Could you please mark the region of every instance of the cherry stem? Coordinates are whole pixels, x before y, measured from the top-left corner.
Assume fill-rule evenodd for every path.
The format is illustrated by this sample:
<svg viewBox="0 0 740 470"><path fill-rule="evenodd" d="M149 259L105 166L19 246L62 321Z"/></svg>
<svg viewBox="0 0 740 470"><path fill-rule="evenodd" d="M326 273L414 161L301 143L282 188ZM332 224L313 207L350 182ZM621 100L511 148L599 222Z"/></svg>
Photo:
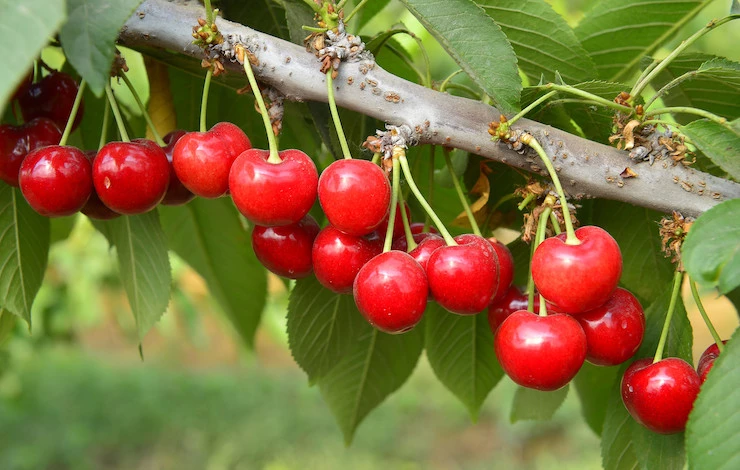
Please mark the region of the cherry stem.
<svg viewBox="0 0 740 470"><path fill-rule="evenodd" d="M527 287L527 296L528 300L527 309L528 311L533 313L534 305L534 300L535 292L533 278L530 267L528 274ZM530 246L530 254L529 258L531 267L531 262L537 243L536 245L536 239Z"/></svg>
<svg viewBox="0 0 740 470"><path fill-rule="evenodd" d="M393 165L392 176L392 188L390 208L388 223L386 231L383 249L383 252L387 252L391 250L395 221L395 216L399 199L400 177L400 166L398 159L394 154L392 165Z"/></svg>
<svg viewBox="0 0 740 470"><path fill-rule="evenodd" d="M558 90L554 90L547 93L533 102L513 117L506 122L509 126L513 124L518 120L523 117L531 111L540 104L556 94L557 94Z"/></svg>
<svg viewBox="0 0 740 470"><path fill-rule="evenodd" d="M717 332L708 315L704 307L702 302L695 282L689 276L689 283L694 301L719 350L721 354L724 350L724 344L721 338Z"/></svg>
<svg viewBox="0 0 740 470"><path fill-rule="evenodd" d="M101 129L101 134L99 142L98 149L102 148L107 142L107 137L110 118L110 106L104 106L104 111Z"/></svg>
<svg viewBox="0 0 740 470"><path fill-rule="evenodd" d="M79 86L72 108L59 143L60 146L64 146L70 135L72 131L73 125L79 109L82 99L84 91L86 87L86 81L82 79Z"/></svg>
<svg viewBox="0 0 740 470"><path fill-rule="evenodd" d="M369 0L362 0L344 19L345 24L349 22L355 14L359 12Z"/></svg>
<svg viewBox="0 0 740 470"><path fill-rule="evenodd" d="M130 142L130 140L127 132L125 126L122 116L112 89L109 82L107 83L105 89L109 102L112 111L122 140L124 142Z"/></svg>
<svg viewBox="0 0 740 470"><path fill-rule="evenodd" d="M344 158L347 159L352 159L346 138L343 129L339 115L335 100L333 82L332 74L333 70L329 70L326 74L328 101L331 113L338 137Z"/></svg>
<svg viewBox="0 0 740 470"><path fill-rule="evenodd" d="M374 164L378 165L380 162L381 157L381 153L377 152L376 153L375 152L371 161Z"/></svg>
<svg viewBox="0 0 740 470"><path fill-rule="evenodd" d="M400 150L398 159L405 176L407 182L411 191L417 199L420 204L434 223L448 246L456 246L457 244L437 215L421 193L413 178L405 153L402 148L396 147L393 152L396 153L396 149Z"/></svg>
<svg viewBox="0 0 740 470"><path fill-rule="evenodd" d="M402 209L401 212L401 216L404 229L404 233L407 241L407 252L410 252L418 246L413 237L413 233L411 231L408 215L406 212L405 207L404 201L401 193L399 191L399 204Z"/></svg>
<svg viewBox="0 0 740 470"><path fill-rule="evenodd" d="M204 5L206 12L206 20L209 25L212 25L214 21L213 8L212 10L211 1L209 0L204 0Z"/></svg>
<svg viewBox="0 0 740 470"><path fill-rule="evenodd" d="M283 162L278 153L278 146L276 137L274 133L267 109L254 73L252 69L248 51L242 46L238 46L243 54L243 66L260 111L267 136L269 149L269 155L267 162L275 164Z"/></svg>
<svg viewBox="0 0 740 470"><path fill-rule="evenodd" d="M691 107L679 106L681 107L669 107L652 110L645 113L645 118L647 118L663 114L672 114L681 113L697 115L708 119L721 125L727 125L727 120L710 112Z"/></svg>
<svg viewBox="0 0 740 470"><path fill-rule="evenodd" d="M200 132L207 132L206 114L209 92L211 80L213 73L212 68L209 68L206 75L204 83L203 90L201 105L200 120Z"/></svg>
<svg viewBox="0 0 740 470"><path fill-rule="evenodd" d="M445 159L446 165L452 179L458 197L464 209L469 221L474 234L481 237L481 231L465 195L461 184L456 174L451 161L450 152L447 148L443 148L443 152Z"/></svg>
<svg viewBox="0 0 740 470"><path fill-rule="evenodd" d="M516 208L520 211L523 211L530 202L535 198L534 194L529 193Z"/></svg>
<svg viewBox="0 0 740 470"><path fill-rule="evenodd" d="M434 195L434 189L435 185L434 178L435 161L436 145L430 145L429 163L428 182L427 195L429 203L433 205ZM427 213L425 213L424 231L428 231L431 223L431 219Z"/></svg>
<svg viewBox="0 0 740 470"><path fill-rule="evenodd" d="M525 133L520 137L520 141L534 149L541 159L546 167L555 187L560 200L566 229L566 237L565 244L570 245L581 245L580 241L576 236L572 223L566 197L558 176L549 158L537 140L531 134Z"/></svg>
<svg viewBox="0 0 740 470"><path fill-rule="evenodd" d="M554 231L556 235L560 235L562 231L560 227L559 220L558 222L557 216L554 211L551 211L550 216L550 221Z"/></svg>
<svg viewBox="0 0 740 470"><path fill-rule="evenodd" d="M535 237L534 250L546 238L546 229L550 214L552 214L552 209L550 205L547 205L544 209L540 216ZM539 316L547 316L547 312L544 299L540 294ZM531 279L532 291L530 296L534 296L534 284L531 269L531 257L530 262L529 279ZM529 287L529 281L528 283L528 289ZM532 253L534 253L533 249Z"/></svg>
<svg viewBox="0 0 740 470"><path fill-rule="evenodd" d="M138 93L128 77L123 73L120 76L123 80L129 90L134 98L137 104L140 109L145 120L157 144L162 147L166 146L166 144L163 140L160 135L157 131L155 126L151 118Z"/></svg>
<svg viewBox="0 0 740 470"><path fill-rule="evenodd" d="M671 297L666 317L664 323L660 338L654 358L653 363L657 363L662 359L663 353L667 339L670 324L679 296L684 274L683 271L677 270L674 275L673 286Z"/></svg>

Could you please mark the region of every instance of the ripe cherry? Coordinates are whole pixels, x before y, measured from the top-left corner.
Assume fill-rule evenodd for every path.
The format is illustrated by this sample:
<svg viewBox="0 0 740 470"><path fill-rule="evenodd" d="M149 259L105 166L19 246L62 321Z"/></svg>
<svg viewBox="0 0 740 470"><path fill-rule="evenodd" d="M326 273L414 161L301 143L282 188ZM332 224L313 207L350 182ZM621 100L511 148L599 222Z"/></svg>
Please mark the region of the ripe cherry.
<svg viewBox="0 0 740 470"><path fill-rule="evenodd" d="M423 233L430 233L439 234L439 231L433 226L429 226L425 228L425 224L421 222L414 222L410 224L410 229L412 234Z"/></svg>
<svg viewBox="0 0 740 470"><path fill-rule="evenodd" d="M506 294L513 280L514 274L514 261L513 256L507 246L493 237L487 239L497 254L499 266L499 280L498 287L491 302L494 303L503 298Z"/></svg>
<svg viewBox="0 0 740 470"><path fill-rule="evenodd" d="M425 235L423 239L418 244L416 248L409 252L409 255L417 261L424 269L426 274L429 259L433 252L442 247L446 246L444 239L438 235L429 233ZM418 236L414 233L414 237Z"/></svg>
<svg viewBox="0 0 740 470"><path fill-rule="evenodd" d="M18 177L21 164L23 160L29 152L35 149L50 145L57 145L60 141L62 133L57 125L48 118L37 118L20 126L0 125L0 179L13 186L19 186Z"/></svg>
<svg viewBox="0 0 740 470"><path fill-rule="evenodd" d="M339 230L352 235L359 236L365 235L373 231L381 224L388 213L391 196L391 189L387 177L378 166L368 161L352 159L342 159L334 162L321 173L318 185L318 197L324 212L331 224Z"/></svg>
<svg viewBox="0 0 740 470"><path fill-rule="evenodd" d="M491 330L494 334L503 321L516 311L523 310L527 311L528 303L528 295L522 291L518 286L510 286L507 290L505 295L500 300L492 302L488 309L488 319ZM539 295L535 295L533 303L533 312L538 312L539 308Z"/></svg>
<svg viewBox="0 0 740 470"><path fill-rule="evenodd" d="M428 291L426 276L423 269L409 254L399 251L388 251L373 258L361 268L354 282L353 292L356 305L361 314L376 328L387 333L402 333L411 329L420 321L426 307Z"/></svg>
<svg viewBox="0 0 740 470"><path fill-rule="evenodd" d="M576 236L582 243L578 245L569 245L565 243L566 237L565 233L545 240L536 248L532 259L531 268L535 285L540 293L560 311L576 314L598 307L606 302L615 290L621 274L622 266L622 258L618 244L605 230L595 226L584 226L575 231Z"/></svg>
<svg viewBox="0 0 740 470"><path fill-rule="evenodd" d="M323 286L337 293L348 293L352 291L354 280L361 267L371 259L382 252L382 243L378 240L370 240L365 237L358 237L344 233L331 226L327 226L319 234L314 241L312 252L312 259L314 272L317 279Z"/></svg>
<svg viewBox="0 0 740 470"><path fill-rule="evenodd" d="M163 149L170 165L170 177L167 191L161 203L164 205L181 205L187 203L196 196L184 186L177 176L172 162L174 147L179 140L188 133L183 130L176 130L165 135L163 139L166 144Z"/></svg>
<svg viewBox="0 0 740 470"><path fill-rule="evenodd" d="M312 249L313 243L320 230L319 226L313 217L307 214L297 223L285 226L273 227L255 226L252 232L252 247L259 261L269 270L277 275L293 279L298 279L308 276L312 271Z"/></svg>
<svg viewBox="0 0 740 470"><path fill-rule="evenodd" d="M156 143L142 139L129 142L110 142L100 149L93 163L93 181L96 193L104 204L117 213L131 215L147 212L155 207L165 195L169 179L169 164L163 150Z"/></svg>
<svg viewBox="0 0 740 470"><path fill-rule="evenodd" d="M392 245L392 250L403 251L408 252L408 242L405 235L401 235L393 240ZM413 233L412 236L414 240L417 245L419 244L432 233Z"/></svg>
<svg viewBox="0 0 740 470"><path fill-rule="evenodd" d="M23 118L27 122L40 117L49 118L62 129L65 127L71 113L77 94L79 85L71 76L63 72L54 71L36 83L30 85L18 98ZM78 127L83 115L84 107L81 101L73 124L72 131Z"/></svg>
<svg viewBox="0 0 740 470"><path fill-rule="evenodd" d="M546 391L556 390L564 386L577 374L584 362L587 348L585 335L578 323L573 317L563 314L551 314L543 317L525 310L518 310L505 319L496 332L494 340L495 353L503 369L515 383L525 387Z"/></svg>
<svg viewBox="0 0 740 470"><path fill-rule="evenodd" d="M54 145L40 148L29 153L23 161L20 169L19 180L21 191L31 207L40 214L49 217L59 217L71 215L77 212L84 206L92 191L92 172L90 162L83 152L75 147Z"/></svg>
<svg viewBox="0 0 740 470"><path fill-rule="evenodd" d="M103 204L96 192L93 184L92 190L88 200L80 211L82 213L90 218L100 220L108 220L119 217L122 215L113 211ZM92 169L92 165L97 154L97 150L90 150L84 152L90 163Z"/></svg>
<svg viewBox="0 0 740 470"><path fill-rule="evenodd" d="M637 360L626 369L621 384L621 392L623 403L633 418L651 431L663 434L670 434L680 432L684 430L695 400L699 392L701 383L700 378L692 366L682 359L673 357L653 363L653 359L648 358Z"/></svg>
<svg viewBox="0 0 740 470"><path fill-rule="evenodd" d="M451 312L459 314L476 314L487 308L499 286L499 267L496 253L490 243L484 238L470 234L454 237L458 245L444 246L436 249L428 259L426 272L433 298L442 306Z"/></svg>
<svg viewBox="0 0 740 470"><path fill-rule="evenodd" d="M715 360L719 357L720 353L719 349L716 343L713 343L704 351L700 357L697 367L697 372L699 376L702 384L706 379L707 375L713 367ZM728 342L724 339L723 344L725 344Z"/></svg>
<svg viewBox="0 0 740 470"><path fill-rule="evenodd" d="M274 163L268 161L270 154L269 150L250 149L243 152L234 162L229 175L229 187L232 198L238 210L248 219L257 225L270 226L278 226L292 224L303 218L311 208L317 197L318 174L315 164L304 152L294 149L278 152L282 162Z"/></svg>
<svg viewBox="0 0 740 470"><path fill-rule="evenodd" d="M400 237L404 234L404 230L402 217L401 210L401 206L398 204L395 212L394 223L392 238L396 238ZM384 237L386 232L389 220L390 210L376 230ZM410 208L406 202L403 203L407 216L407 220L410 220L411 216Z"/></svg>
<svg viewBox="0 0 740 470"><path fill-rule="evenodd" d="M178 140L173 149L172 164L178 178L186 188L196 195L205 198L216 198L225 194L229 188L229 173L234 160L244 151L251 148L251 142L243 131L233 123L221 122L213 126L208 132L190 132Z"/></svg>
<svg viewBox="0 0 740 470"><path fill-rule="evenodd" d="M642 307L637 299L628 290L621 288L617 288L611 298L603 305L594 309L575 316L586 334L588 349L586 359L593 364L601 366L611 366L623 363L634 355L641 345L645 328L645 319Z"/></svg>

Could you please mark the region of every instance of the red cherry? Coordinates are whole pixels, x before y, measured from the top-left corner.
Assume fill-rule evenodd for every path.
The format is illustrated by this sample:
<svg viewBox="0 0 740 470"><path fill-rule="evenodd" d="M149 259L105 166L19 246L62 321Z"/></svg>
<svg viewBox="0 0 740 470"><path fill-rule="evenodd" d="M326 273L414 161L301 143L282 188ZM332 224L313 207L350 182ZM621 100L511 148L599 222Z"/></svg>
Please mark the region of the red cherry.
<svg viewBox="0 0 740 470"><path fill-rule="evenodd" d="M519 310L527 310L528 304L528 295L516 286L510 286L503 297L499 300L491 303L488 309L488 319L491 330L494 334L498 328L508 316ZM539 312L539 295L535 294L533 305L533 312Z"/></svg>
<svg viewBox="0 0 740 470"><path fill-rule="evenodd" d="M36 83L30 85L18 99L21 109L21 113L25 121L41 117L49 118L62 129L65 127L71 113L79 87L77 82L69 75L62 72L54 71ZM72 130L76 129L80 123L85 109L81 101L73 125Z"/></svg>
<svg viewBox="0 0 740 470"><path fill-rule="evenodd" d="M77 212L84 206L92 191L92 172L90 162L83 152L75 147L54 145L36 149L29 153L23 161L20 169L19 180L21 191L31 207L40 214L49 217L59 217L71 215Z"/></svg>
<svg viewBox="0 0 740 470"><path fill-rule="evenodd" d="M437 249L429 257L426 269L430 288L434 299L442 306L451 312L459 314L477 314L486 308L490 304L494 294L498 290L499 276L498 262L496 253L489 242L484 238L470 234L466 234L455 237L458 246L444 246Z"/></svg>
<svg viewBox="0 0 740 470"><path fill-rule="evenodd" d="M424 238L417 243L419 244L408 254L419 263L426 272L429 258L430 258L433 252L442 247L447 246L444 240L441 236L434 234L424 234ZM414 238L421 234L414 234Z"/></svg>
<svg viewBox="0 0 740 470"><path fill-rule="evenodd" d="M641 345L645 328L645 319L642 307L637 299L628 290L621 288L617 288L611 298L603 305L594 309L575 316L586 334L588 349L586 359L593 364L601 366L611 366L623 363L634 355Z"/></svg>
<svg viewBox="0 0 740 470"><path fill-rule="evenodd" d="M352 235L359 236L365 235L378 228L387 215L391 197L391 189L387 177L378 166L368 161L352 159L342 159L334 162L321 173L318 185L318 195L320 203L330 223L339 230Z"/></svg>
<svg viewBox="0 0 740 470"><path fill-rule="evenodd" d="M621 392L623 403L634 419L651 431L662 434L670 434L680 432L684 430L695 400L699 392L701 382L697 373L686 361L674 357L664 359L655 363L649 358L637 360L626 369L621 384Z"/></svg>
<svg viewBox="0 0 740 470"><path fill-rule="evenodd" d="M540 293L561 311L576 314L598 307L606 302L615 290L621 274L622 266L621 252L618 245L608 232L595 225L578 228L575 233L581 244L577 245L567 245L565 233L545 240L536 248L532 259L531 268L535 285Z"/></svg>
<svg viewBox="0 0 740 470"><path fill-rule="evenodd" d="M499 280L498 287L491 302L494 303L503 298L506 294L513 281L514 273L514 261L513 256L507 246L495 238L492 237L487 239L497 254L499 266Z"/></svg>
<svg viewBox="0 0 740 470"><path fill-rule="evenodd" d="M165 135L163 139L166 144L163 149L170 165L170 177L167 191L161 203L164 205L181 205L187 203L196 196L184 186L177 176L172 163L174 147L179 140L188 133L183 130L176 130Z"/></svg>
<svg viewBox="0 0 740 470"><path fill-rule="evenodd" d="M229 187L232 198L238 210L248 219L257 225L270 226L279 226L295 223L306 215L316 200L318 180L318 173L314 163L304 152L295 149L280 151L279 155L282 161L278 163L268 162L269 150L249 149L244 152L235 160L229 175Z"/></svg>
<svg viewBox="0 0 740 470"><path fill-rule="evenodd" d="M394 224L392 238L396 238L401 237L405 233L404 230L402 217L401 210L401 206L397 204L394 220ZM376 230L384 237L387 230L390 214L390 210ZM411 212L408 204L404 202L404 207L406 211L408 221L411 217Z"/></svg>
<svg viewBox="0 0 740 470"><path fill-rule="evenodd" d="M713 367L715 360L719 357L720 353L719 349L716 343L712 343L702 354L698 362L697 368L697 372L700 378L702 385L706 379L707 375ZM723 344L727 344L727 340L723 340Z"/></svg>
<svg viewBox="0 0 740 470"><path fill-rule="evenodd" d="M574 317L563 314L554 314L543 317L524 310L518 310L505 319L496 332L494 342L495 352L503 369L515 383L525 387L546 391L556 390L564 386L577 374L585 359L587 347L585 334Z"/></svg>
<svg viewBox="0 0 740 470"><path fill-rule="evenodd" d="M93 163L93 180L96 192L103 203L112 210L121 214L133 215L146 212L154 208L164 198L169 180L169 164L163 150L154 142L138 139L131 142L110 142L100 149Z"/></svg>
<svg viewBox="0 0 740 470"><path fill-rule="evenodd" d="M180 138L174 146L172 157L172 164L178 178L186 188L196 195L205 198L216 198L225 194L229 188L229 173L234 160L244 151L251 148L251 142L243 131L233 123L221 122L213 126L208 132L191 132Z"/></svg>
<svg viewBox="0 0 740 470"><path fill-rule="evenodd" d="M408 252L408 243L405 235L401 235L392 241L392 250ZM431 234L429 233L413 233L412 236L414 240L417 245Z"/></svg>
<svg viewBox="0 0 740 470"><path fill-rule="evenodd" d="M28 90L33 82L33 70L30 70L22 79L18 84L16 88L11 96L11 100L16 100L20 98L23 94L27 93Z"/></svg>
<svg viewBox="0 0 740 470"><path fill-rule="evenodd" d="M411 329L420 321L426 307L428 290L424 269L409 254L399 251L388 251L373 258L361 268L354 282L353 292L356 305L361 314L377 329L392 334L405 332Z"/></svg>
<svg viewBox="0 0 740 470"><path fill-rule="evenodd" d="M105 206L98 196L93 185L89 199L80 211L82 213L90 218L100 220L108 220L119 217L122 214L112 211L109 207ZM91 168L97 153L96 149L83 152L91 164Z"/></svg>
<svg viewBox="0 0 740 470"><path fill-rule="evenodd" d="M382 243L365 238L349 235L331 226L327 226L319 234L314 241L312 252L313 271L318 281L327 288L337 293L348 293L352 291L354 281L357 274L363 265L382 251Z"/></svg>
<svg viewBox="0 0 740 470"><path fill-rule="evenodd" d="M277 275L293 279L298 279L308 276L312 271L312 245L320 229L312 215L307 215L297 223L285 226L271 227L255 226L252 232L252 247L259 261L269 270Z"/></svg>
<svg viewBox="0 0 740 470"><path fill-rule="evenodd" d="M54 122L46 118L37 118L20 126L0 125L0 179L13 186L19 186L18 177L21 164L23 160L29 152L35 149L50 145L55 145L59 143L62 133Z"/></svg>
<svg viewBox="0 0 740 470"><path fill-rule="evenodd" d="M430 233L439 234L439 231L434 227L430 225L425 229L425 224L421 222L415 222L410 224L410 229L413 234L422 233L426 233L426 232Z"/></svg>

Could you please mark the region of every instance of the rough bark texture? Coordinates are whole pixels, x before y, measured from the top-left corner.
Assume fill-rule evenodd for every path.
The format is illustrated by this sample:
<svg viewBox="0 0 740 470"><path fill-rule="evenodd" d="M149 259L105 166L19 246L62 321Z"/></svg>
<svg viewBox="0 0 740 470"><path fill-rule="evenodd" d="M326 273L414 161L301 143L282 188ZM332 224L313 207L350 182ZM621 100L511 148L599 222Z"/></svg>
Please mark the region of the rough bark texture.
<svg viewBox="0 0 740 470"><path fill-rule="evenodd" d="M629 159L626 152L581 138L538 122L522 119L514 126L529 131L550 155L567 192L576 197L596 197L617 200L665 212L678 211L687 216L696 216L724 200L740 197L740 185L682 166L660 161L651 166L646 163L637 164ZM487 132L489 122L497 120L500 113L494 108L481 102L437 92L399 78L383 70L372 61L343 63L337 78L335 95L338 106L365 114L395 125L406 125L417 131L420 144L435 144L458 148L532 172L543 173L544 167L534 152L521 155L492 140ZM276 88L290 100L327 102L325 78L319 70L318 59L302 47L219 18L216 23L226 38L245 43L260 62L254 70L258 79ZM159 0L145 0L126 24L120 35L120 43L133 48L153 48L169 50L201 60L203 51L192 44L191 30L197 18L206 16L202 7ZM622 179L620 175L628 165L637 173L637 177ZM239 63L226 64L231 71L244 73Z"/></svg>

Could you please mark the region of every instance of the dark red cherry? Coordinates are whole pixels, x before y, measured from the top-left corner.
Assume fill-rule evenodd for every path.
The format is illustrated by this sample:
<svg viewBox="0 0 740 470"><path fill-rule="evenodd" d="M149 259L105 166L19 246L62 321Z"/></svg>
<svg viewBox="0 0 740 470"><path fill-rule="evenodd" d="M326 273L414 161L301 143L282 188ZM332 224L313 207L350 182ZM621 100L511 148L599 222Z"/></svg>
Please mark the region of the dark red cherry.
<svg viewBox="0 0 740 470"><path fill-rule="evenodd" d="M352 159L342 159L334 162L321 173L318 185L318 195L321 206L330 223L339 230L352 235L359 236L365 235L378 228L388 214L391 196L391 189L388 179L380 167L368 161Z"/></svg>
<svg viewBox="0 0 740 470"><path fill-rule="evenodd" d="M404 230L401 210L401 206L397 205L395 213L393 231L392 238L396 238L400 237L404 234ZM376 230L384 237L387 230L389 219L390 213L390 209L388 213ZM411 212L408 205L405 201L403 205L406 211L407 216L407 220L411 220Z"/></svg>
<svg viewBox="0 0 740 470"><path fill-rule="evenodd" d="M16 88L11 96L11 100L16 100L18 99L27 92L33 82L33 70L30 70L21 80L16 87Z"/></svg>
<svg viewBox="0 0 740 470"><path fill-rule="evenodd" d="M122 215L113 211L109 207L105 206L98 196L93 184L92 190L89 199L80 211L80 212L90 218L100 220L108 220L119 217ZM97 150L89 150L84 152L90 163L92 169L92 165L97 154Z"/></svg>
<svg viewBox="0 0 740 470"><path fill-rule="evenodd" d="M679 358L672 357L653 363L653 359L648 358L638 360L628 367L623 376L621 384L621 392L623 403L633 418L651 431L662 434L678 433L684 430L695 400L699 392L701 383L699 376L690 364Z"/></svg>
<svg viewBox="0 0 740 470"><path fill-rule="evenodd" d="M252 232L252 247L259 261L269 270L277 275L293 279L304 278L312 273L312 249L313 243L320 230L319 226L313 217L307 214L304 218L294 224L284 226L272 227L255 226Z"/></svg>
<svg viewBox="0 0 740 470"><path fill-rule="evenodd" d="M312 252L312 258L314 273L319 282L330 290L339 293L348 293L352 291L354 281L357 274L363 265L382 251L382 242L366 238L349 235L331 226L327 226L319 234L314 241Z"/></svg>
<svg viewBox="0 0 740 470"><path fill-rule="evenodd" d="M169 181L169 164L163 150L154 142L139 139L131 142L110 142L100 149L93 163L93 181L96 193L104 204L117 213L131 215L147 212L155 207L165 195Z"/></svg>
<svg viewBox="0 0 740 470"><path fill-rule="evenodd" d="M177 176L172 163L174 147L181 137L186 136L186 131L182 130L176 130L165 135L163 139L166 144L163 149L170 165L170 177L167 191L161 203L164 205L181 205L187 203L196 196L184 186Z"/></svg>
<svg viewBox="0 0 740 470"><path fill-rule="evenodd" d="M31 207L40 214L49 217L59 217L71 215L77 212L84 206L92 191L92 175L91 164L83 152L75 147L54 145L39 148L30 152L23 161L20 169L19 180L21 191Z"/></svg>
<svg viewBox="0 0 740 470"><path fill-rule="evenodd" d="M46 146L59 144L62 133L54 122L46 118L37 118L20 126L6 125L0 125L0 179L13 186L19 186L18 177L21 164L23 160L30 151Z"/></svg>
<svg viewBox="0 0 740 470"><path fill-rule="evenodd" d="M503 321L516 311L523 310L527 311L528 303L528 294L516 286L510 286L502 299L492 302L488 309L488 319L491 330L494 334ZM533 312L538 314L539 310L539 295L534 295Z"/></svg>
<svg viewBox="0 0 740 470"><path fill-rule="evenodd" d="M699 376L702 384L706 379L707 375L713 367L715 360L719 357L720 353L719 349L716 343L712 343L702 354L698 362L697 368L697 372ZM723 344L727 344L727 340L723 340Z"/></svg>
<svg viewBox="0 0 740 470"><path fill-rule="evenodd" d="M524 310L518 310L505 319L496 332L494 340L495 353L503 369L515 383L525 387L546 391L556 390L567 384L579 371L585 359L587 347L585 334L578 323L573 317L563 314L554 314L543 317Z"/></svg>
<svg viewBox="0 0 740 470"><path fill-rule="evenodd" d="M430 233L439 234L439 231L434 227L430 225L425 229L425 224L421 222L415 222L410 224L410 229L413 234L422 233L426 233L426 232Z"/></svg>
<svg viewBox="0 0 740 470"><path fill-rule="evenodd" d="M237 209L248 219L257 225L270 226L279 226L295 223L306 215L316 200L318 180L318 174L315 164L304 152L294 149L279 151L280 162L271 164L268 160L270 154L269 150L249 149L242 153L234 162L229 175L229 187L232 198Z"/></svg>
<svg viewBox="0 0 740 470"><path fill-rule="evenodd" d="M79 87L78 83L69 75L63 72L54 71L36 83L30 85L23 94L19 96L18 100L24 120L29 121L40 117L49 118L58 125L60 129L64 129L71 113ZM78 109L73 125L72 130L76 129L81 121L85 109L82 102Z"/></svg>
<svg viewBox="0 0 740 470"><path fill-rule="evenodd" d="M409 254L399 251L388 251L373 258L361 268L354 282L353 293L358 310L375 328L390 334L402 333L411 329L420 321L426 307L428 290L424 269Z"/></svg>
<svg viewBox="0 0 740 470"><path fill-rule="evenodd" d="M507 246L495 238L492 237L487 239L490 243L497 255L499 267L499 283L492 302L494 303L503 298L506 294L513 280L514 274L514 261L513 256Z"/></svg>
<svg viewBox="0 0 740 470"><path fill-rule="evenodd" d="M213 126L208 132L189 132L177 141L173 149L172 164L178 178L186 188L196 195L205 198L216 198L225 194L229 188L229 173L234 160L244 151L251 148L251 142L243 131L235 125L227 122L220 122Z"/></svg>

